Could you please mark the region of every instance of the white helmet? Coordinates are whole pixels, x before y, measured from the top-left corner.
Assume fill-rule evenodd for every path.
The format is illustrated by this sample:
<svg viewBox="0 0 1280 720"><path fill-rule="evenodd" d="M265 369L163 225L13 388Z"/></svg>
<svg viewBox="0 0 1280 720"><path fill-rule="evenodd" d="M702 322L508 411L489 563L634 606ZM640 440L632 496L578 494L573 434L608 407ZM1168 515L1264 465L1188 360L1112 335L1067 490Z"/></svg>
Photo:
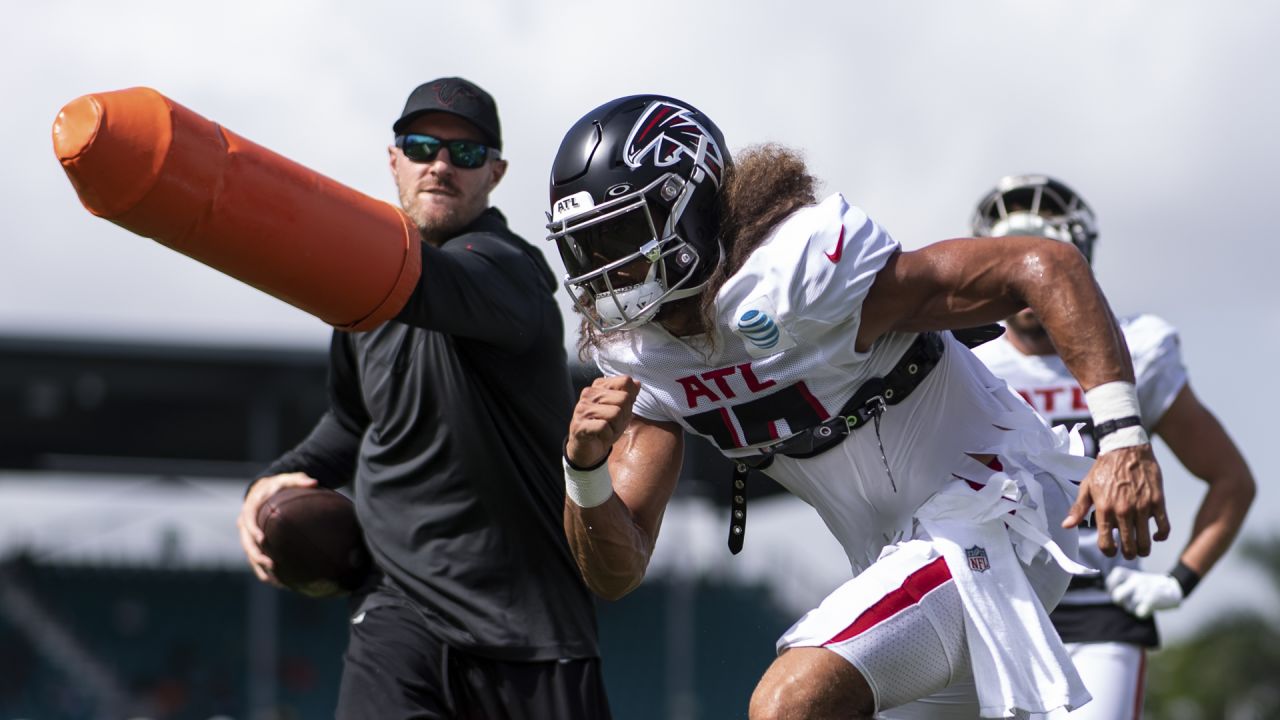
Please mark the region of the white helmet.
<svg viewBox="0 0 1280 720"><path fill-rule="evenodd" d="M1011 235L1034 235L1073 243L1091 263L1094 243L1098 235L1094 213L1085 201L1066 184L1045 175L1015 175L1001 178L994 189L987 193L978 204L971 222L972 235L979 237L999 237Z"/></svg>

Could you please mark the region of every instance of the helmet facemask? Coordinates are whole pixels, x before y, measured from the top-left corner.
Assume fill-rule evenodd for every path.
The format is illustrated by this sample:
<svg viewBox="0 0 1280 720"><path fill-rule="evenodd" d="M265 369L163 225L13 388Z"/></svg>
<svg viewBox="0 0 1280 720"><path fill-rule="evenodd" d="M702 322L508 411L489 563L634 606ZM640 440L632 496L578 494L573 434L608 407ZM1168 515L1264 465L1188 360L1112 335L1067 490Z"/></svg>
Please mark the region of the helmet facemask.
<svg viewBox="0 0 1280 720"><path fill-rule="evenodd" d="M1094 214L1081 197L1065 184L1046 176L1030 175L1003 177L997 187L980 202L975 212L972 223L973 235L981 237L997 237L1017 235L1033 235L1073 243L1091 263L1093 246L1098 234Z"/></svg>
<svg viewBox="0 0 1280 720"><path fill-rule="evenodd" d="M548 239L554 240L568 273L564 285L595 332L604 333L635 328L654 319L663 304L697 296L716 267L720 251L720 186L730 161L720 130L704 115L686 103L663 95L633 95L609 101L583 116L566 134L552 166Z"/></svg>
<svg viewBox="0 0 1280 720"><path fill-rule="evenodd" d="M702 259L696 248L681 237L677 229L697 182L683 179L674 173L666 173L639 190L625 192L594 207L588 192L576 193L555 204L555 212L548 214L549 239L555 241L568 273L563 283L581 312L600 333L631 329L652 320L663 303L697 295L703 282L695 282Z"/></svg>

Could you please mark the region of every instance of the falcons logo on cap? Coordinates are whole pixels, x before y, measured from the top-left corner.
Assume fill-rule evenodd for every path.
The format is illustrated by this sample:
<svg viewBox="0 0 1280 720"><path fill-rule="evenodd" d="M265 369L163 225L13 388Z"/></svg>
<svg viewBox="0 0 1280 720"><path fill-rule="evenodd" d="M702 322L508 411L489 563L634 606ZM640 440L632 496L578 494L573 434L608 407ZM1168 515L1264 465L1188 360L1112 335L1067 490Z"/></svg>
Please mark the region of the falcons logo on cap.
<svg viewBox="0 0 1280 720"><path fill-rule="evenodd" d="M677 163L685 153L719 186L724 166L721 150L713 137L692 116L691 110L661 100L651 104L637 121L628 137L624 160L629 167L636 168L650 160L656 167L666 167Z"/></svg>
<svg viewBox="0 0 1280 720"><path fill-rule="evenodd" d="M446 107L452 107L460 94L471 99L479 99L473 90L463 85L447 80L434 82L431 87L435 92L438 101Z"/></svg>

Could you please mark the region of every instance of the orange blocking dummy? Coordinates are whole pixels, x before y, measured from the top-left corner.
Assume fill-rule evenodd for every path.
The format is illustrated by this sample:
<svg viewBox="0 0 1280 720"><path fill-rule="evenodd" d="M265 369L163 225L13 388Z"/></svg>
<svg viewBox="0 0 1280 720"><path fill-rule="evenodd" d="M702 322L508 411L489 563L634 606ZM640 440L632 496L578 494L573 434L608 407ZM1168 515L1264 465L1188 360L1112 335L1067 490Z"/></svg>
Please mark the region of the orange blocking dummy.
<svg viewBox="0 0 1280 720"><path fill-rule="evenodd" d="M399 209L340 184L229 131L146 87L85 95L64 106L52 127L55 152L82 202L91 213L150 238L346 330L369 330L394 317L406 303L421 272L420 237L412 221Z"/></svg>

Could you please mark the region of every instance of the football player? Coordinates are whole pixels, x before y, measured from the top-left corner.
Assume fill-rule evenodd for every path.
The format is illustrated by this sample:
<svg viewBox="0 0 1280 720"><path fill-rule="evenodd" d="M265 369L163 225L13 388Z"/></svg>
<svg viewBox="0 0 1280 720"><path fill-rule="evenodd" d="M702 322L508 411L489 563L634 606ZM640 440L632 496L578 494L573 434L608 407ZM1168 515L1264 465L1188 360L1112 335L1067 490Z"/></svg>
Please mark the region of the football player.
<svg viewBox="0 0 1280 720"><path fill-rule="evenodd" d="M659 95L626 96L593 109L567 132L551 170L550 235L570 273L564 280L584 319L584 348L606 375L580 394L565 444L566 531L580 568L592 590L607 598L621 597L641 582L679 473L685 432L703 437L736 462L729 547L736 552L745 542L747 512L744 482L754 466L814 506L849 556L852 578L781 636L778 656L760 681L749 704L752 718L995 717L1072 708L1087 702L1087 694L1048 619L1072 573L1087 570L1073 561L1077 523L1091 504L1128 557L1149 554L1152 520L1162 540L1168 533L1160 477L1149 443L1133 431L1139 406L1120 332L1087 264L1072 247L1040 237L943 242L908 253L863 211L838 194L819 201L814 180L796 153L772 145L751 149L733 162L715 123L687 102ZM1038 313L1086 394L1092 419L1112 431L1093 465L1067 452L1072 440L1065 430L1052 431L950 332L999 320L1027 305ZM1104 552L1117 552L1110 532L1098 535Z"/></svg>
<svg viewBox="0 0 1280 720"><path fill-rule="evenodd" d="M1145 572L1136 559L1106 556L1096 550L1097 528L1089 521L1078 526L1081 563L1102 570L1100 575L1075 577L1052 618L1094 700L1070 716L1108 720L1141 716L1146 650L1159 644L1153 613L1178 607L1229 547L1238 532L1255 493L1255 484L1244 458L1213 414L1202 404L1189 385L1176 329L1157 316L1142 313L1119 321L1134 365L1142 428L1148 435L1159 435L1187 469L1209 486L1199 507L1189 543L1170 572ZM1083 422L1089 454L1096 454L1092 422L1079 384L1068 370L1034 310L1024 309L1006 319L1007 334L975 350L979 358L1051 423L1068 426ZM971 223L975 236L1037 235L1073 244L1091 262L1098 233L1095 216L1088 204L1066 184L1044 175L1006 176L980 201Z"/></svg>

